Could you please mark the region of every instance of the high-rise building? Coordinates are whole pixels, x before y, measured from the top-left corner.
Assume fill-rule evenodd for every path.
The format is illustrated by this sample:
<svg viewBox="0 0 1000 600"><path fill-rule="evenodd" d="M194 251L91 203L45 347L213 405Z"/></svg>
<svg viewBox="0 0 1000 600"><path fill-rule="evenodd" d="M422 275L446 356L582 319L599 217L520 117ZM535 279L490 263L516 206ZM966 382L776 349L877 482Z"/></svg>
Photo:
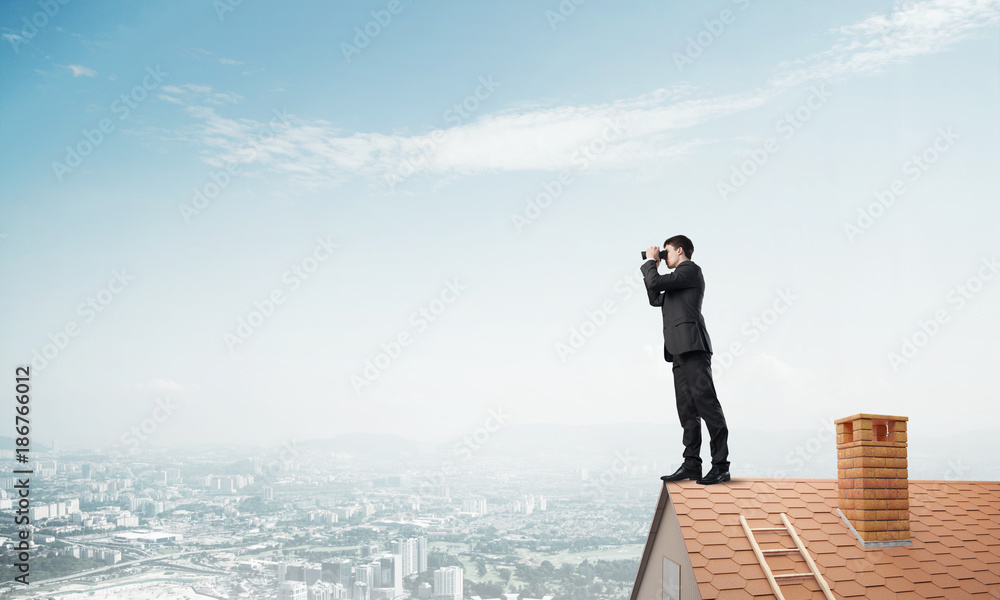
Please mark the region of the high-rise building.
<svg viewBox="0 0 1000 600"><path fill-rule="evenodd" d="M336 558L323 561L321 567L323 581L335 584L340 583L346 588L350 589L352 573L352 563L350 559L341 559Z"/></svg>
<svg viewBox="0 0 1000 600"><path fill-rule="evenodd" d="M262 492L262 497L264 501L273 501L273 487L269 486L264 486Z"/></svg>
<svg viewBox="0 0 1000 600"><path fill-rule="evenodd" d="M353 592L353 600L371 600L371 595L370 587L365 583L360 581L356 581L354 585Z"/></svg>
<svg viewBox="0 0 1000 600"><path fill-rule="evenodd" d="M307 586L311 586L321 580L321 566L317 564L307 564L304 568L304 580Z"/></svg>
<svg viewBox="0 0 1000 600"><path fill-rule="evenodd" d="M336 600L340 597L334 595L336 594L334 585L323 581L319 581L308 587L308 600Z"/></svg>
<svg viewBox="0 0 1000 600"><path fill-rule="evenodd" d="M407 539L399 539L391 542L391 549L392 553L401 557L401 562L402 576L405 577L418 572L418 545L416 537Z"/></svg>
<svg viewBox="0 0 1000 600"><path fill-rule="evenodd" d="M388 595L393 598L402 595L402 581L403 577L402 572L400 555L396 554L390 554L379 557L380 584L376 587L393 590Z"/></svg>
<svg viewBox="0 0 1000 600"><path fill-rule="evenodd" d="M479 515L485 515L487 511L487 503L486 498L479 496L471 496L464 499L462 511Z"/></svg>
<svg viewBox="0 0 1000 600"><path fill-rule="evenodd" d="M278 600L308 600L308 589L305 583L300 581L282 581L278 587Z"/></svg>
<svg viewBox="0 0 1000 600"><path fill-rule="evenodd" d="M305 572L306 568L305 563L279 563L277 567L279 582L288 581L306 582Z"/></svg>
<svg viewBox="0 0 1000 600"><path fill-rule="evenodd" d="M368 588L375 587L374 566L370 564L361 564L356 567L355 572L355 583L364 583Z"/></svg>
<svg viewBox="0 0 1000 600"><path fill-rule="evenodd" d="M434 573L434 597L438 600L463 600L464 571L461 567L453 566L437 569Z"/></svg>
<svg viewBox="0 0 1000 600"><path fill-rule="evenodd" d="M428 557L427 536L421 536L416 539L418 540L417 547L417 568L419 574L427 571L428 567L427 561Z"/></svg>

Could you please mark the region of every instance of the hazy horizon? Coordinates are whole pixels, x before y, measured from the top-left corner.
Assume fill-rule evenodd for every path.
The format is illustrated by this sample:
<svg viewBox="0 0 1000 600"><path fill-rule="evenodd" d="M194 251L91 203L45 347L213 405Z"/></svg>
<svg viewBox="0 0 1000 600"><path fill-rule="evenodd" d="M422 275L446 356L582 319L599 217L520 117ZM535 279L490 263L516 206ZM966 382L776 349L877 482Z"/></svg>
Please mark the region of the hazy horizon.
<svg viewBox="0 0 1000 600"><path fill-rule="evenodd" d="M56 453L36 442L36 450L44 460L82 460L80 455L94 454L94 459L132 460L144 465L161 453L181 453L154 459L156 463L182 464L187 452L233 453L244 458L286 456L308 465L323 456L347 463L360 463L370 459L382 464L395 464L400 475L429 460L436 465L442 461L466 470L477 470L480 458L492 466L509 460L512 469L523 460L551 459L593 469L592 479L607 473L629 472L630 476L658 481L659 475L673 471L680 462L672 450L681 443L680 432L656 423L612 423L600 425L526 424L513 423L491 432L481 428L462 436L445 439L429 439L416 433L408 435L369 431L353 431L322 438L289 438L279 443L227 442L211 440L195 443L160 443L152 436L143 440L138 428L124 439L96 446L59 445ZM833 421L813 429L755 430L735 426L730 429L730 448L738 459L732 466L735 478L836 478L838 469ZM992 459L999 430L983 428L952 435L918 431L910 434L908 446L910 480L1000 480L1000 469ZM0 435L0 449L13 446L13 439ZM767 436L768 444L759 444L760 436Z"/></svg>

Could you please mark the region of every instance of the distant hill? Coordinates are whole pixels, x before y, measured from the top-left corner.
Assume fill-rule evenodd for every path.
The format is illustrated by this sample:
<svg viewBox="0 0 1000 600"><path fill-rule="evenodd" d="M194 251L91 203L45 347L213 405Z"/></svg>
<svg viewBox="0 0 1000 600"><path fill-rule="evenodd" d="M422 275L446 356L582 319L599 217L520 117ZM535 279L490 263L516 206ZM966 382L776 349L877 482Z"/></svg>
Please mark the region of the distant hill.
<svg viewBox="0 0 1000 600"><path fill-rule="evenodd" d="M591 463L596 468L610 468L618 456L627 456L641 465L654 463L665 472L669 465L679 464L681 457L681 428L673 423L627 423L579 425L508 423L493 432L469 432L468 437L457 437L433 447L440 453L453 454L456 449L468 449L475 457L506 456L531 460L543 456L558 456L578 458L581 464ZM836 478L836 443L831 429L794 429L770 431L731 427L729 440L730 456L734 471L748 477L769 477ZM992 459L1000 453L1000 430L982 430L952 435L911 437L909 441L909 468L911 479L1000 479L1000 466ZM425 452L429 446L397 436L369 434L348 434L330 440L346 451L366 447L371 451L383 443L394 452ZM703 432L702 456L707 459L709 441L707 432Z"/></svg>

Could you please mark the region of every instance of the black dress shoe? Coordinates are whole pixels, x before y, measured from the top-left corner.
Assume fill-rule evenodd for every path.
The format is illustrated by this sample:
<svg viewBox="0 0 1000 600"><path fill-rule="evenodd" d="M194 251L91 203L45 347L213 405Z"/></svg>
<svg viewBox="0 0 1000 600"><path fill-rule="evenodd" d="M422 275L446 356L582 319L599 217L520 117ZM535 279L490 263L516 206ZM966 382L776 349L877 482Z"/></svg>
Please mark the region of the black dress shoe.
<svg viewBox="0 0 1000 600"><path fill-rule="evenodd" d="M694 479L696 480L701 478L702 472L700 468L688 468L683 466L677 469L673 474L661 476L660 479L664 481L678 481L686 479Z"/></svg>
<svg viewBox="0 0 1000 600"><path fill-rule="evenodd" d="M708 485L730 481L730 471L721 469L717 467L712 467L706 476L697 480L697 484Z"/></svg>

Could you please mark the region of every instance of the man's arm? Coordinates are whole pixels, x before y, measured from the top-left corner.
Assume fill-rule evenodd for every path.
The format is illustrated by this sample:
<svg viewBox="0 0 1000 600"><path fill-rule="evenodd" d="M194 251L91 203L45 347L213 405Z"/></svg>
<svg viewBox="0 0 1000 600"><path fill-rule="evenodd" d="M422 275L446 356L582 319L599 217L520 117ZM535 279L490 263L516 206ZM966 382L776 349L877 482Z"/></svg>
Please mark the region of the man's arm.
<svg viewBox="0 0 1000 600"><path fill-rule="evenodd" d="M648 289L648 284L646 284L648 297L650 305L655 307L664 305L663 304L664 297L662 292ZM654 272L658 263L658 252L655 252L656 248L652 246L647 252L646 256L650 257L645 264L652 264ZM641 269L643 273L645 279L645 270ZM655 253L652 255L648 254L651 252Z"/></svg>
<svg viewBox="0 0 1000 600"><path fill-rule="evenodd" d="M671 272L665 275L658 274L655 261L648 260L640 267L644 277L644 282L652 305L653 299L652 294L675 289L697 287L698 283L695 275L696 269L688 267L682 268L681 264ZM659 303L662 304L662 298Z"/></svg>

